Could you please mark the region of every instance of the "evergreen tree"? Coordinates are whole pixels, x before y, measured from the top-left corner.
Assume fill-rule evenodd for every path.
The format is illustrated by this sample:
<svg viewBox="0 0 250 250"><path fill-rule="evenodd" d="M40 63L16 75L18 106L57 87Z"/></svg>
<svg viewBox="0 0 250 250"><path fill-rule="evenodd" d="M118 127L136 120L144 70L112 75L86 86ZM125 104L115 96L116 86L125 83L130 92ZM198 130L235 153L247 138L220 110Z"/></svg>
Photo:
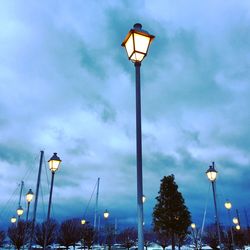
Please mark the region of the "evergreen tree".
<svg viewBox="0 0 250 250"><path fill-rule="evenodd" d="M154 231L158 234L166 237L166 241L169 237L171 238L172 248L174 250L175 246L176 238L180 243L180 237L182 238L188 234L188 228L191 223L191 217L182 195L178 190L178 186L175 182L174 175L166 176L161 180L160 190L156 198L157 202L154 208L153 215L153 221Z"/></svg>

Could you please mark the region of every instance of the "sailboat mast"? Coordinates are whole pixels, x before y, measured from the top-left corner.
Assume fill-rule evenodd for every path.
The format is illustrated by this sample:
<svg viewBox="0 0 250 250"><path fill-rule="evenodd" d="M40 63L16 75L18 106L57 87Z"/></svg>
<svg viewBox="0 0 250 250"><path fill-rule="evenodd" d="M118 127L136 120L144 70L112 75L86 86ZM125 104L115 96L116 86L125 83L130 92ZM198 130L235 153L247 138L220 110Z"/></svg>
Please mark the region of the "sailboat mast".
<svg viewBox="0 0 250 250"><path fill-rule="evenodd" d="M99 191L100 177L98 177L97 184L96 200L95 207L94 222L94 229L96 229L97 216L98 212L98 203L99 195Z"/></svg>

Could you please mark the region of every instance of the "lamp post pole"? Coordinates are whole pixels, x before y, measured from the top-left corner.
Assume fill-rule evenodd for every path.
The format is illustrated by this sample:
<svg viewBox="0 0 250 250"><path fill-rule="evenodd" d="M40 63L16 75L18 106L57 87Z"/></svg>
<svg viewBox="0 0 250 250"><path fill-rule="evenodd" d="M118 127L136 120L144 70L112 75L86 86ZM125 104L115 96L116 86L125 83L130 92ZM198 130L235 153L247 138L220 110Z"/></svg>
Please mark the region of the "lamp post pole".
<svg viewBox="0 0 250 250"><path fill-rule="evenodd" d="M50 189L49 200L48 208L47 219L47 223L50 219L51 206L52 196L54 181L54 176L55 174L56 173L52 172L51 183Z"/></svg>
<svg viewBox="0 0 250 250"><path fill-rule="evenodd" d="M137 203L138 229L138 249L143 249L144 247L143 230L143 201L142 203L143 191L142 170L142 147L141 116L141 101L140 80L140 72L141 62L135 62L136 82L136 135L137 163Z"/></svg>
<svg viewBox="0 0 250 250"><path fill-rule="evenodd" d="M216 217L216 221L217 231L219 241L220 249L221 247L221 240L220 231L219 220L217 206L216 198L215 183L216 182L212 181L212 186L213 194L214 204Z"/></svg>
<svg viewBox="0 0 250 250"><path fill-rule="evenodd" d="M48 234L47 236L48 232L48 229L50 217L51 206L52 196L53 189L54 179L54 174L56 173L52 172L51 183L50 189L49 200L48 208L47 217L45 229L45 234L44 245L44 249L46 249Z"/></svg>

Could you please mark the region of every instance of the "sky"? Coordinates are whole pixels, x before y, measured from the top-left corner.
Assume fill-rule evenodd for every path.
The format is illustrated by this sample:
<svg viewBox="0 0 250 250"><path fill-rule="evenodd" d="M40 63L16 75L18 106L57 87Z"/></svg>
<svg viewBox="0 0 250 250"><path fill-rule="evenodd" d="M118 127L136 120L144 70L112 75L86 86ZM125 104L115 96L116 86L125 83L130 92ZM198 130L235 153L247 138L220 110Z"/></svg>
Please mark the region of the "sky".
<svg viewBox="0 0 250 250"><path fill-rule="evenodd" d="M138 22L155 38L141 67L143 168L143 192L147 198L144 208L146 226L151 227L151 216L162 177L173 174L192 216L192 220L200 227L206 210L206 225L215 221L211 187L205 172L214 160L218 175L216 186L219 213L222 224L228 224L224 203L228 199L233 203L232 216L238 208L242 223L246 225L245 213L250 209L249 195L250 177L249 173L250 159L250 114L248 110L250 103L250 24L250 1L197 1L143 0L105 1L95 0L47 1L5 1L1 2L0 17L0 178L1 195L0 200L0 226L7 226L18 205L21 179L25 182L23 194L30 188L35 191L40 152L44 149L45 155L38 205L38 222L46 219L50 178L47 162L55 151L62 160L61 167L55 175L52 206L52 217L60 221L68 218L83 217L93 221L95 198L94 186L100 176L99 215L108 208L110 224L118 220L118 226L135 225L137 220L136 203L136 148L135 113L135 72L133 64L129 61L121 44L128 31ZM25 198L22 194L21 203L26 212Z"/></svg>

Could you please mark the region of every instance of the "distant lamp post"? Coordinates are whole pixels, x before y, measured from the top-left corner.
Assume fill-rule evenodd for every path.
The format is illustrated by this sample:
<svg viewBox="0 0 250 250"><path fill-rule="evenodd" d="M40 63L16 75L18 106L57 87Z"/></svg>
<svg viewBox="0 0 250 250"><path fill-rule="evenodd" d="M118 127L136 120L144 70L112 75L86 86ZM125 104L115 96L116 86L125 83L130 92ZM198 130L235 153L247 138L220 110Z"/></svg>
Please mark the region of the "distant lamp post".
<svg viewBox="0 0 250 250"><path fill-rule="evenodd" d="M234 250L234 239L233 232L231 224L231 216L230 211L232 207L232 206L231 202L227 200L224 205L227 211L229 224L230 228L231 238L233 248Z"/></svg>
<svg viewBox="0 0 250 250"><path fill-rule="evenodd" d="M85 225L86 224L86 220L84 219L82 219L81 222L82 225Z"/></svg>
<svg viewBox="0 0 250 250"><path fill-rule="evenodd" d="M239 224L237 224L236 227L237 230L240 230L241 228Z"/></svg>
<svg viewBox="0 0 250 250"><path fill-rule="evenodd" d="M50 217L51 206L52 196L54 181L54 177L55 173L59 168L61 161L61 159L57 156L57 152L56 154L55 152L48 162L49 164L49 169L50 169L52 174L51 183L50 192L49 201L47 217L47 222L49 221Z"/></svg>
<svg viewBox="0 0 250 250"><path fill-rule="evenodd" d="M19 206L16 212L17 212L18 217L20 220L20 215L21 217L24 212L23 208L20 206Z"/></svg>
<svg viewBox="0 0 250 250"><path fill-rule="evenodd" d="M103 217L104 215L104 219L108 219L109 215L109 213L107 209L104 211Z"/></svg>
<svg viewBox="0 0 250 250"><path fill-rule="evenodd" d="M136 137L137 151L137 206L138 228L138 250L144 250L143 227L143 206L142 197L143 193L142 170L142 151L141 118L141 108L140 77L140 73L141 61L144 59L148 52L149 47L155 36L149 34L149 33L142 29L142 24L136 23L130 31L129 31L122 44L123 47L125 47L129 60L133 62L135 66L136 80L136 133L137 139Z"/></svg>
<svg viewBox="0 0 250 250"><path fill-rule="evenodd" d="M192 229L195 229L196 228L196 224L194 223L192 223L191 226Z"/></svg>
<svg viewBox="0 0 250 250"><path fill-rule="evenodd" d="M59 168L61 163L61 159L57 156L57 153L54 153L52 157L48 160L49 168L52 174L51 181L50 192L49 196L49 200L47 216L47 223L45 232L44 249L46 248L47 242L47 227L50 220L51 205L52 197L53 188L54 182L54 177L55 173Z"/></svg>
<svg viewBox="0 0 250 250"><path fill-rule="evenodd" d="M27 204L27 208L26 221L28 221L29 212L30 204L33 198L34 194L30 188L28 192L26 195L26 199L28 206Z"/></svg>
<svg viewBox="0 0 250 250"><path fill-rule="evenodd" d="M109 213L107 209L106 209L103 214L105 221L105 245L104 249L106 249L107 240L108 234L108 227L107 222L109 215Z"/></svg>
<svg viewBox="0 0 250 250"><path fill-rule="evenodd" d="M14 224L15 224L17 220L15 216L14 215L11 219L11 223Z"/></svg>
<svg viewBox="0 0 250 250"><path fill-rule="evenodd" d="M238 218L234 217L232 221L233 221L233 223L237 225L239 223Z"/></svg>
<svg viewBox="0 0 250 250"><path fill-rule="evenodd" d="M221 239L220 232L220 226L218 213L217 208L216 195L215 188L215 184L218 172L215 170L215 166L213 161L212 164L212 166L209 166L209 168L206 172L208 179L211 181L213 193L214 204L216 217L216 221L217 231L219 243L220 248L222 249Z"/></svg>
<svg viewBox="0 0 250 250"><path fill-rule="evenodd" d="M197 231L196 225L195 223L191 223L190 228L191 226L191 232L193 237L193 241L194 247L196 250L198 249L198 229Z"/></svg>

